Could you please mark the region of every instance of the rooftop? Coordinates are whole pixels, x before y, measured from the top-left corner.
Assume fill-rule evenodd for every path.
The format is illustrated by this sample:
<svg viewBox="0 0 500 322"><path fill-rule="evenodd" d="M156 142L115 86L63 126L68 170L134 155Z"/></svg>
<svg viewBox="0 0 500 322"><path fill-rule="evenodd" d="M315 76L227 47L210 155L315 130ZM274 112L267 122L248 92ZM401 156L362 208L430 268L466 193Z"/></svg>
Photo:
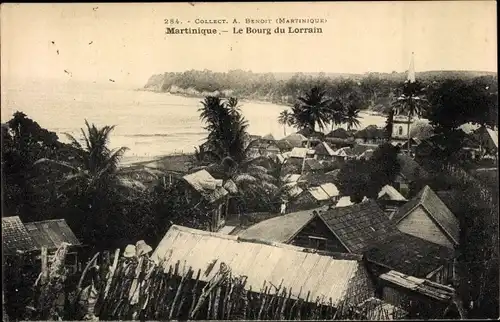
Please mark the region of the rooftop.
<svg viewBox="0 0 500 322"><path fill-rule="evenodd" d="M12 255L21 252L27 252L32 251L37 249L36 243L31 236L22 222L19 216L12 216L8 217L2 217L2 237L3 251L8 255Z"/></svg>
<svg viewBox="0 0 500 322"><path fill-rule="evenodd" d="M309 294L310 301L314 301L318 298L326 302L330 300L336 305L345 300L352 286L363 289L363 283L369 283L366 278L366 274L358 274L366 269L357 259L336 258L333 254L326 256L317 254L299 247L276 243L251 240L246 240L239 237L214 233L173 225L166 234L152 255L152 259L157 263L162 262L165 268L180 262L196 271L201 270L200 280L206 282L211 280L218 270L213 267L219 267L223 263L229 267L233 276L247 276L245 289L258 292L266 285L281 285L291 292L291 298L296 299L302 294ZM275 289L271 287L270 294L274 293Z"/></svg>
<svg viewBox="0 0 500 322"><path fill-rule="evenodd" d="M368 248L365 252L367 260L376 264L414 276L419 277L425 277L432 272L441 266L447 264L454 256L454 251L448 248L402 232L396 231L377 243Z"/></svg>
<svg viewBox="0 0 500 322"><path fill-rule="evenodd" d="M34 222L25 223L25 227L37 244L38 248L45 247L48 249L56 249L60 247L63 242L76 246L81 245L80 241L76 237L64 219L56 219L54 220L50 220Z"/></svg>
<svg viewBox="0 0 500 322"><path fill-rule="evenodd" d="M340 241L350 252L355 253L361 252L368 247L381 240L386 236L396 230L395 226L391 222L379 207L375 201L364 202L344 207L336 207L319 214L319 216L336 236Z"/></svg>
<svg viewBox="0 0 500 322"><path fill-rule="evenodd" d="M378 194L378 199L390 200L395 201L407 201L407 199L398 191L393 187L390 185L385 185Z"/></svg>
<svg viewBox="0 0 500 322"><path fill-rule="evenodd" d="M404 176L407 180L413 181L420 178L422 176L427 176L428 174L416 161L407 155L405 154L398 154L397 158L401 167L400 172L400 174Z"/></svg>
<svg viewBox="0 0 500 322"><path fill-rule="evenodd" d="M395 223L399 222L409 214L414 209L418 206L422 206L436 223L453 242L458 246L459 238L459 233L460 229L458 220L455 216L445 204L429 186L425 186L417 195L401 207L398 210L394 215L393 219Z"/></svg>
<svg viewBox="0 0 500 322"><path fill-rule="evenodd" d="M222 187L224 181L216 179L209 174L207 170L201 170L184 176L183 179L190 185L210 202L213 202L227 195L228 191Z"/></svg>
<svg viewBox="0 0 500 322"><path fill-rule="evenodd" d="M426 279L421 279L406 275L396 271L390 271L386 273L381 275L380 279L391 284L413 291L442 302L448 302L452 301L455 291L453 288L437 283L431 281Z"/></svg>
<svg viewBox="0 0 500 322"><path fill-rule="evenodd" d="M313 211L327 210L324 208L317 208L315 209L300 211L276 217L262 221L238 233L238 236L249 239L257 239L275 242L285 243L289 241L291 237L309 222L314 216Z"/></svg>

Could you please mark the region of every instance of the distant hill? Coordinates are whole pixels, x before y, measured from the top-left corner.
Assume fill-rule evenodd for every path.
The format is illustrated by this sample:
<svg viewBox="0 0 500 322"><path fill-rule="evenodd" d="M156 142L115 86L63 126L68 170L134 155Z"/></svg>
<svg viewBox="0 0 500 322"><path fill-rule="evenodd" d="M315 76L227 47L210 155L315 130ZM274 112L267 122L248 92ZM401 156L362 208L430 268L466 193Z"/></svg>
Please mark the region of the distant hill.
<svg viewBox="0 0 500 322"><path fill-rule="evenodd" d="M273 73L254 73L250 71L234 70L222 73L205 70L191 70L181 73L168 72L152 75L148 80L143 89L152 91L165 92L181 95L201 97L211 95L235 96L239 98L259 100L282 104L293 104L298 96L313 85L320 84L328 91L329 95L338 95L338 89L349 92L354 91L360 92L367 103L364 108L380 110L392 100L391 96L393 92L407 77L407 72L378 73L374 72L361 74L341 73L321 73L317 72L305 73L293 73L289 72ZM466 80L481 77L487 77L487 83L496 88L497 80L497 73L493 72L471 71L426 71L416 73L417 79L424 83L439 83L447 79L461 79Z"/></svg>

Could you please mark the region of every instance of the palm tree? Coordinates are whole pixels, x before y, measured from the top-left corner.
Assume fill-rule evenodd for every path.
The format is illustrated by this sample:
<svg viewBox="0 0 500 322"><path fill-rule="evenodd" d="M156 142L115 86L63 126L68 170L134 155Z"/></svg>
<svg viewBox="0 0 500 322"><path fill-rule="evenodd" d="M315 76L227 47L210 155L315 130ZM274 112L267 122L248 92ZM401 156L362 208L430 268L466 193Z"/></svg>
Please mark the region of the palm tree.
<svg viewBox="0 0 500 322"><path fill-rule="evenodd" d="M410 153L410 144L411 139L410 128L410 124L413 117L417 116L417 117L421 116L425 105L426 100L423 97L425 89L419 82L415 81L414 82L406 81L403 85L401 89L399 89L399 94L396 99L393 103L393 107L397 115L406 113L408 117L407 129L408 137L407 145L407 150L408 156Z"/></svg>
<svg viewBox="0 0 500 322"><path fill-rule="evenodd" d="M122 175L118 167L119 162L123 155L128 149L124 146L114 150L108 148L110 133L114 130L115 126L105 126L101 128L97 128L94 124L90 125L86 119L85 121L87 130L81 129L83 139L81 144L74 136L67 134L66 135L70 141L70 145L76 153L76 159L72 163L44 158L37 160L35 164L47 163L61 167L67 171L67 175L61 187L69 190L82 189L81 192L88 193L99 190L105 189L115 184L124 187L139 187L140 183L127 180Z"/></svg>
<svg viewBox="0 0 500 322"><path fill-rule="evenodd" d="M314 132L316 123L321 130L324 130L325 125L331 118L331 112L330 108L331 104L331 99L325 97L327 92L316 86L312 88L302 96L298 97L298 103L292 109L296 125L304 129Z"/></svg>
<svg viewBox="0 0 500 322"><path fill-rule="evenodd" d="M225 181L232 180L238 188L240 197L244 199L250 196L263 196L271 194L276 189L273 178L268 172L266 168L257 164L258 158L251 158L249 155L255 141L249 141L249 136L247 132L248 124L235 105L236 100L224 102L217 98L213 98L207 97L200 109L200 118L207 123L205 127L209 132L206 143L203 147L198 150L198 160L201 167L206 169L213 175Z"/></svg>
<svg viewBox="0 0 500 322"><path fill-rule="evenodd" d="M63 180L59 182L58 189L67 204L71 207L76 207L82 216L73 219L84 239L96 247L105 247L104 244L116 238L117 231L116 226L122 224L120 217L121 213L114 212L116 202L129 202L122 198L125 193L129 199L137 196L136 192L145 190L145 186L136 180L129 178L130 170L119 168L119 162L127 148L123 147L112 150L108 147L109 137L115 126L106 126L99 128L85 121L86 130L81 129L82 137L81 142L71 135L66 134L70 141L71 146L75 156L71 162L43 158L36 161L35 164L46 164L58 167L65 175Z"/></svg>
<svg viewBox="0 0 500 322"><path fill-rule="evenodd" d="M331 102L330 107L330 116L329 120L331 124L331 129L333 132L334 126L341 125L344 119L345 108L343 103L341 99L336 99Z"/></svg>
<svg viewBox="0 0 500 322"><path fill-rule="evenodd" d="M282 125L283 125L284 135L285 137L286 135L286 126L292 126L293 124L293 114L291 113L287 110L283 110L279 115L278 119L278 123Z"/></svg>
<svg viewBox="0 0 500 322"><path fill-rule="evenodd" d="M360 123L358 119L359 119L359 115L360 109L356 104L348 104L346 108L345 113L343 117L343 121L347 126L347 130L350 131L352 127L359 127Z"/></svg>

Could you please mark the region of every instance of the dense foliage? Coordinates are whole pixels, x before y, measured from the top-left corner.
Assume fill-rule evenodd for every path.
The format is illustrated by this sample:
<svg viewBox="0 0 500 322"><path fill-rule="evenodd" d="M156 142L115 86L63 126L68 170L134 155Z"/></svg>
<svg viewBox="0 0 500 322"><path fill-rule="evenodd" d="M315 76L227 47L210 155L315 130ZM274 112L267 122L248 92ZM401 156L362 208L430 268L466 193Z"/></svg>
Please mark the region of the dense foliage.
<svg viewBox="0 0 500 322"><path fill-rule="evenodd" d="M204 96L211 92L217 91L245 99L257 99L292 105L296 102L297 98L314 86L318 86L325 89L329 97L342 97L354 93L360 94L365 103L359 108L364 109L368 108L382 112L387 112L395 96L395 91L406 78L406 73L369 73L361 75L350 75L318 73L314 74L299 73L291 74L262 74L239 70L233 70L226 73L218 73L207 70L201 71L191 70L180 73L167 73L152 76L145 87L161 91L173 91L175 87L184 90L186 94ZM442 71L440 72L427 72L417 73L417 77L425 88L437 86L448 79L462 79L466 82L471 82L474 78L478 78L488 83L489 88L494 91L497 86L497 76L488 73Z"/></svg>
<svg viewBox="0 0 500 322"><path fill-rule="evenodd" d="M398 148L388 143L384 143L374 150L372 157L369 159L352 160L345 163L340 169L338 177L339 189L343 195L351 196L351 201L355 203L361 202L365 196L368 198L377 198L378 194L382 187L393 182L395 176L399 173L400 165L397 158Z"/></svg>

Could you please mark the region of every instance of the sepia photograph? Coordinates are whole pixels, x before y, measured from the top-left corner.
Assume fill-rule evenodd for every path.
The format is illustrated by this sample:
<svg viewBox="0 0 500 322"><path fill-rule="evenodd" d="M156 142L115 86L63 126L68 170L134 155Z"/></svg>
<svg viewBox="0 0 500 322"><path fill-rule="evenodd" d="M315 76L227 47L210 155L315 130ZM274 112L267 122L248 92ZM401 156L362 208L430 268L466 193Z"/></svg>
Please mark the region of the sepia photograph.
<svg viewBox="0 0 500 322"><path fill-rule="evenodd" d="M2 3L0 8L1 120L2 307L3 321L306 320L458 320L499 318L499 273L497 3L493 1L202 2L152 3Z"/></svg>

